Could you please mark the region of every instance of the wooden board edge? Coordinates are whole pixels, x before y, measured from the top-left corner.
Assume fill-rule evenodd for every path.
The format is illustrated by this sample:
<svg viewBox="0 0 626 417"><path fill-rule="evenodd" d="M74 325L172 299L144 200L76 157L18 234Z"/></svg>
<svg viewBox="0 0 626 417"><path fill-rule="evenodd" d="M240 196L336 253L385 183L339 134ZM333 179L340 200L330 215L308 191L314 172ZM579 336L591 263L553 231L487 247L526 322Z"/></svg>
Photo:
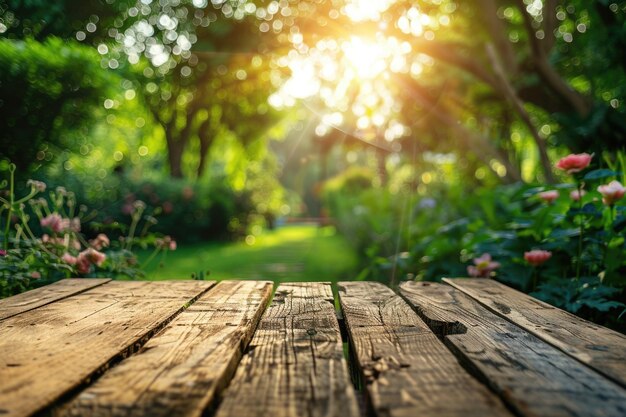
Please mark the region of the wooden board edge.
<svg viewBox="0 0 626 417"><path fill-rule="evenodd" d="M61 283L84 281L92 281L92 285L77 289L74 291L63 295L56 298L52 298L48 301L16 312L11 314L3 315L0 312L0 322L7 319L42 307L68 298L85 292L113 281L111 278L67 278L55 282L43 287L36 288L17 295L18 296L24 294L33 294L41 289Z"/></svg>
<svg viewBox="0 0 626 417"><path fill-rule="evenodd" d="M157 335L167 327L171 322L200 298L217 286L217 281L212 280L210 281L202 281L209 284L196 294L168 317L151 329L141 335L137 335L137 338L88 374L82 382L68 389L56 398L49 400L48 404L38 409L33 415L36 416L52 416L56 417L60 415L59 410L64 410L66 405L81 392L94 383L100 378L105 375L107 371L121 362L141 351L142 347L151 339ZM108 282L119 282L121 281L112 280ZM173 283L181 280L172 280Z"/></svg>

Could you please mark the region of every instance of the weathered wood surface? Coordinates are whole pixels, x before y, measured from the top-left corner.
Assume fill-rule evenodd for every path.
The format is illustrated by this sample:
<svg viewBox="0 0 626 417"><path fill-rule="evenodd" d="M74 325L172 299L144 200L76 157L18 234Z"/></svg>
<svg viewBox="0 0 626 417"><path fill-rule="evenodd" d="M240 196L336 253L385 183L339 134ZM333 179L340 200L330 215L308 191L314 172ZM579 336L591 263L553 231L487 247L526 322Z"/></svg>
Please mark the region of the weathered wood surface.
<svg viewBox="0 0 626 417"><path fill-rule="evenodd" d="M443 416L511 416L498 397L464 370L453 355L401 297L382 284L371 282L340 282L339 287L341 306L356 359L363 374L371 406L378 415L438 417Z"/></svg>
<svg viewBox="0 0 626 417"><path fill-rule="evenodd" d="M522 293L491 279L444 279L444 281L476 300L491 311L505 318L591 367L626 387L626 336L590 322Z"/></svg>
<svg viewBox="0 0 626 417"><path fill-rule="evenodd" d="M228 383L245 348L249 342L272 292L272 283L255 281L223 281L200 298L171 322L157 335L148 341L140 351L109 371L92 386L84 391L59 414L70 416L195 416L200 416L218 391Z"/></svg>
<svg viewBox="0 0 626 417"><path fill-rule="evenodd" d="M256 417L274 416L279 417L323 417L355 417L359 415L353 386L350 381L346 362L343 356L341 336L333 305L327 298L332 293L328 283L299 283L279 285L272 303L267 309L230 385L223 395L223 399L216 413L216 417L233 417L237 416Z"/></svg>
<svg viewBox="0 0 626 417"><path fill-rule="evenodd" d="M65 279L49 285L19 294L9 298L0 299L0 320L2 320L37 308L85 291L110 281L110 279L90 279L78 278L76 279Z"/></svg>
<svg viewBox="0 0 626 417"><path fill-rule="evenodd" d="M178 313L188 304L211 287L215 283L198 281L156 282L117 282L113 281L78 294L4 320L0 324L0 414L6 416L27 416L46 407L99 372L117 357L124 356L138 343L144 342L150 335Z"/></svg>
<svg viewBox="0 0 626 417"><path fill-rule="evenodd" d="M295 298L314 298L320 300L325 300L334 303L334 297L330 283L313 283L316 285L309 285L312 283L302 282L296 282L290 283L286 282L280 284L275 293L281 297L288 296L292 299Z"/></svg>
<svg viewBox="0 0 626 417"><path fill-rule="evenodd" d="M416 282L409 282L401 284L401 293L433 329L443 332L445 342L459 358L494 390L500 394L505 402L521 416L578 416L582 417L601 416L622 417L626 415L626 391L622 387L526 331L489 311L474 300L452 287L444 284Z"/></svg>

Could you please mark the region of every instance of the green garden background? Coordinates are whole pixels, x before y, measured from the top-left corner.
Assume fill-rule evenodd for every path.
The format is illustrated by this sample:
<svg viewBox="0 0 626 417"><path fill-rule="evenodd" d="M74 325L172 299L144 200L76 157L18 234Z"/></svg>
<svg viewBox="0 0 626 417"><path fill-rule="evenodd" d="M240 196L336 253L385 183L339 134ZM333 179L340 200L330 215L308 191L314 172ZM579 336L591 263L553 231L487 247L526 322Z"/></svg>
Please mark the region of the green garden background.
<svg viewBox="0 0 626 417"><path fill-rule="evenodd" d="M8 296L64 278L170 279L377 280L393 286L402 281L470 276L496 279L581 316L623 331L626 327L626 188L622 185L626 159L626 2L606 0L119 0L0 0L0 295Z"/></svg>

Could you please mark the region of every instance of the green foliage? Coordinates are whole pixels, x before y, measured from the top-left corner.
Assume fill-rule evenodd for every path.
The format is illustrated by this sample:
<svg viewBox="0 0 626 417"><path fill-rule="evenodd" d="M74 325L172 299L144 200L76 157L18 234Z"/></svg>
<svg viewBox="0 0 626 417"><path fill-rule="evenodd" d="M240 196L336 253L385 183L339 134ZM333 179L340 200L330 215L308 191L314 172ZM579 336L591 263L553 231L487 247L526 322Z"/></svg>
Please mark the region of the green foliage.
<svg viewBox="0 0 626 417"><path fill-rule="evenodd" d="M37 286L47 284L63 278L76 277L123 277L136 278L144 276L142 271L132 250L133 246L138 244L144 247L151 243L155 247L149 261L160 252L176 249L176 244L169 236L161 237L148 233L148 228L156 222L153 218L143 216L146 207L143 202L135 201L131 209L129 223L120 226L126 233L113 243L108 236L102 233L89 240L81 232L82 228L94 230L95 225L89 223L93 215L87 212L86 207L77 205L75 194L61 187L44 195L47 186L44 182L28 181L28 191L23 195L15 190L15 165L11 164L9 168L9 180L0 184L0 226L3 230L0 254L0 297L10 296Z"/></svg>
<svg viewBox="0 0 626 417"><path fill-rule="evenodd" d="M49 162L63 147L75 147L72 141L76 133L87 126L87 122L93 119L95 106L101 103L111 79L108 73L100 67L97 53L90 48L56 38L49 38L42 43L29 39L22 41L0 40L0 123L3 127L0 133L0 147L3 157L13 161L21 172L26 172L38 165Z"/></svg>
<svg viewBox="0 0 626 417"><path fill-rule="evenodd" d="M622 176L620 172L612 169L600 169L575 175L583 182L586 193L580 202L573 201L569 194L577 189L575 184L565 183L552 187L517 184L488 189L464 190L449 183L429 186L429 197L410 198L416 192L405 188L406 194L394 194L387 188L348 188L353 174L347 174L329 181L326 191L326 201L339 228L359 252L363 268L360 278L377 279L393 283L400 279L439 280L443 277L468 276L472 259L487 253L499 264L491 275L497 279L555 305L599 322L622 328L625 323L617 318L625 308L626 266L626 207L622 205L604 205L597 187ZM533 268L525 259L525 253L534 249L548 250L552 255L548 262ZM543 201L539 193L555 189L561 194L552 204ZM408 203L411 208L409 216L403 206Z"/></svg>

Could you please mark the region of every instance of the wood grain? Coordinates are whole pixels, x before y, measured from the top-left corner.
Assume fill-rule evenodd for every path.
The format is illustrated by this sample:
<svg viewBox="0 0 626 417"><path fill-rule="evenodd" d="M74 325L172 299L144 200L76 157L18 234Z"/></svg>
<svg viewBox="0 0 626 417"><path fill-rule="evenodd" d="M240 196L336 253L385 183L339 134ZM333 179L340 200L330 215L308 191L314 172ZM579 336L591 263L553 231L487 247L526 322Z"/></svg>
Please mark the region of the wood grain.
<svg viewBox="0 0 626 417"><path fill-rule="evenodd" d="M27 416L50 405L60 397L88 380L91 376L100 372L115 358L127 354L136 343L141 343L197 297L210 288L215 283L198 281L154 282L125 282L113 281L87 291L22 314L0 321L0 414L8 416Z"/></svg>
<svg viewBox="0 0 626 417"><path fill-rule="evenodd" d="M529 296L491 279L444 279L444 281L468 295L493 312L519 326L622 385L626 387L626 336L578 317L572 314Z"/></svg>
<svg viewBox="0 0 626 417"><path fill-rule="evenodd" d="M299 283L279 285L272 303L266 311L229 387L224 393L222 402L216 412L216 417L233 417L237 416L256 417L274 416L279 417L330 417L334 416L349 417L358 417L358 409L353 388L350 381L346 362L343 356L340 332L333 304L326 299L331 290L329 283Z"/></svg>
<svg viewBox="0 0 626 417"><path fill-rule="evenodd" d="M366 386L370 405L377 415L410 416L511 416L498 397L464 370L453 355L401 297L382 284L371 282L339 282L339 293L343 314L346 321L352 347Z"/></svg>
<svg viewBox="0 0 626 417"><path fill-rule="evenodd" d="M78 278L76 279L64 279L49 285L19 294L9 298L0 299L0 320L2 320L37 308L79 293L111 281L110 279L92 279Z"/></svg>
<svg viewBox="0 0 626 417"><path fill-rule="evenodd" d="M542 340L489 311L474 300L449 285L423 282L406 282L401 285L401 293L416 309L429 326L442 334L446 343L469 368L485 381L519 414L525 416L577 416L584 417L599 416L623 417L626 413L626 392L623 388Z"/></svg>
<svg viewBox="0 0 626 417"><path fill-rule="evenodd" d="M256 281L223 281L204 295L167 325L161 332L146 343L140 352L125 360L108 372L67 406L55 414L69 416L200 416L218 391L226 385L233 373L271 295L273 283Z"/></svg>

